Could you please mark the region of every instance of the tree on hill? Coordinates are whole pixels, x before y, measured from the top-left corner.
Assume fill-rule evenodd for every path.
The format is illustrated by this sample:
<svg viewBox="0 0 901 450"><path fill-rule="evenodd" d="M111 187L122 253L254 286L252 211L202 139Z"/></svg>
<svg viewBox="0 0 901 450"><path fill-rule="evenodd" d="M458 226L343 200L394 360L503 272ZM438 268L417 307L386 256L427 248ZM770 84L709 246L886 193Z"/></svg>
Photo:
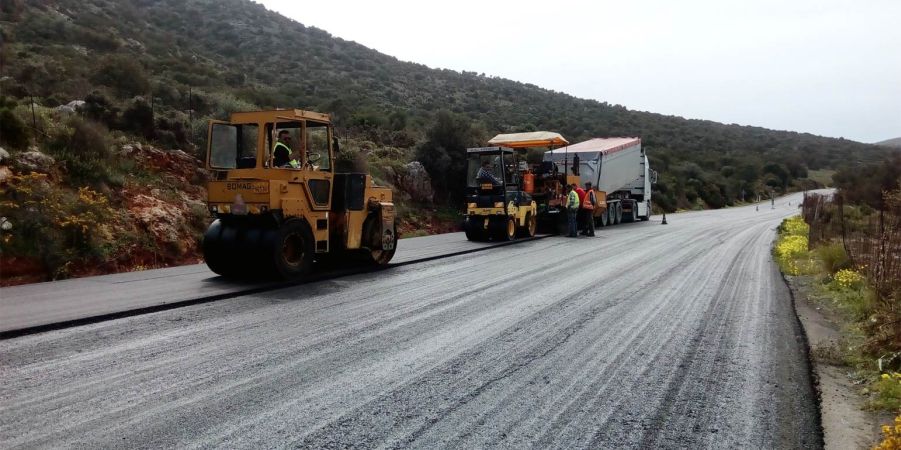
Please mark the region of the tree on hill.
<svg viewBox="0 0 901 450"><path fill-rule="evenodd" d="M417 147L416 157L431 175L432 182L437 198L443 198L451 202L458 202L463 198L464 194L467 165L466 148L477 146L483 139L482 133L473 127L471 121L464 117L445 111L440 111L437 115L435 123L426 133L428 139Z"/></svg>

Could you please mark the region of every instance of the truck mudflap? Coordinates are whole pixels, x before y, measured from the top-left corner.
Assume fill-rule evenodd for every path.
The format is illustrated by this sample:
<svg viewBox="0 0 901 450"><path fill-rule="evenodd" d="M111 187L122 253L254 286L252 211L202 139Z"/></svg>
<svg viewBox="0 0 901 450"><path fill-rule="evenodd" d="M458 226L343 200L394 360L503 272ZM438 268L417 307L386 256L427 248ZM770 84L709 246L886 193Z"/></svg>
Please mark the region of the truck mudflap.
<svg viewBox="0 0 901 450"><path fill-rule="evenodd" d="M378 213L379 217L381 244L382 250L389 251L394 250L397 241L395 225L396 212L394 202L384 202L371 199L369 203L369 209Z"/></svg>

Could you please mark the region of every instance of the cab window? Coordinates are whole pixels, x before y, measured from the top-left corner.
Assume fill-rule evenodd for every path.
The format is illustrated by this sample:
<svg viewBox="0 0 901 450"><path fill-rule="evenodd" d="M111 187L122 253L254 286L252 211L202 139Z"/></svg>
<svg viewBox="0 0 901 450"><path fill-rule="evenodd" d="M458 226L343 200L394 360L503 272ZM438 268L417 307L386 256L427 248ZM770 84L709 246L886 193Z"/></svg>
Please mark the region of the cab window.
<svg viewBox="0 0 901 450"><path fill-rule="evenodd" d="M220 169L251 168L256 166L256 150L258 135L258 126L254 124L231 124L215 123L211 125L210 134L209 164L212 169Z"/></svg>
<svg viewBox="0 0 901 450"><path fill-rule="evenodd" d="M306 146L308 153L308 158L312 165L323 171L330 171L329 144L329 130L327 125L311 122L307 122L307 139Z"/></svg>
<svg viewBox="0 0 901 450"><path fill-rule="evenodd" d="M302 124L299 122L281 122L275 124L269 123L266 127L266 139L265 148L267 149L266 156L266 167L283 168L292 168L290 161L297 160L299 165L302 140ZM288 148L287 159L285 159L285 152L279 142ZM277 158L276 153L280 154Z"/></svg>

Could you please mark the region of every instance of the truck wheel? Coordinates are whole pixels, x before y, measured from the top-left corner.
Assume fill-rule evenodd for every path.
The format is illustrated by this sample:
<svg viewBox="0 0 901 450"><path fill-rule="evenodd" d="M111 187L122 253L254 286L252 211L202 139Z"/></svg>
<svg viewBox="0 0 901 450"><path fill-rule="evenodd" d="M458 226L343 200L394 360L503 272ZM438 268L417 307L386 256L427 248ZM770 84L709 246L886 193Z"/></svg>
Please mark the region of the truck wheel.
<svg viewBox="0 0 901 450"><path fill-rule="evenodd" d="M270 230L265 233L263 240L270 253L270 257L273 263L275 275L285 279L295 279L307 274L311 271L314 257L314 245L312 233L308 225L299 219L286 221L278 230Z"/></svg>
<svg viewBox="0 0 901 450"><path fill-rule="evenodd" d="M526 225L520 228L520 237L534 237L536 233L537 229L537 218L532 215L531 213L527 213L526 218Z"/></svg>
<svg viewBox="0 0 901 450"><path fill-rule="evenodd" d="M605 209L603 213L598 217L598 220L600 227L604 227L608 226L608 220L609 208Z"/></svg>
<svg viewBox="0 0 901 450"><path fill-rule="evenodd" d="M368 248L368 263L381 266L388 264L395 254L397 247L397 237L396 226L391 229L393 244L391 250L383 250L383 238L378 221L380 220L377 216L371 215L366 221L364 225L364 238Z"/></svg>
<svg viewBox="0 0 901 450"><path fill-rule="evenodd" d="M617 203L616 205L615 212L615 223L618 224L622 222L622 215L623 215L622 211L622 207L621 203Z"/></svg>

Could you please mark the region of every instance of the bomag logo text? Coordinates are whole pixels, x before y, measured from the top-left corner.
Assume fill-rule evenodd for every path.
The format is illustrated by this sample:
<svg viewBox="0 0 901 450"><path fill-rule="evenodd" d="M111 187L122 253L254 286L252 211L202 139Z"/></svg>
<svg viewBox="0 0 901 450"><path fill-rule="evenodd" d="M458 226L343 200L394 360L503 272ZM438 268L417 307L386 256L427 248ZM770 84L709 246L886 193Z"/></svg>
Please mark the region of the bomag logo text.
<svg viewBox="0 0 901 450"><path fill-rule="evenodd" d="M255 193L268 193L269 187L267 183L241 182L227 182L226 185L226 190L231 191L247 191Z"/></svg>

